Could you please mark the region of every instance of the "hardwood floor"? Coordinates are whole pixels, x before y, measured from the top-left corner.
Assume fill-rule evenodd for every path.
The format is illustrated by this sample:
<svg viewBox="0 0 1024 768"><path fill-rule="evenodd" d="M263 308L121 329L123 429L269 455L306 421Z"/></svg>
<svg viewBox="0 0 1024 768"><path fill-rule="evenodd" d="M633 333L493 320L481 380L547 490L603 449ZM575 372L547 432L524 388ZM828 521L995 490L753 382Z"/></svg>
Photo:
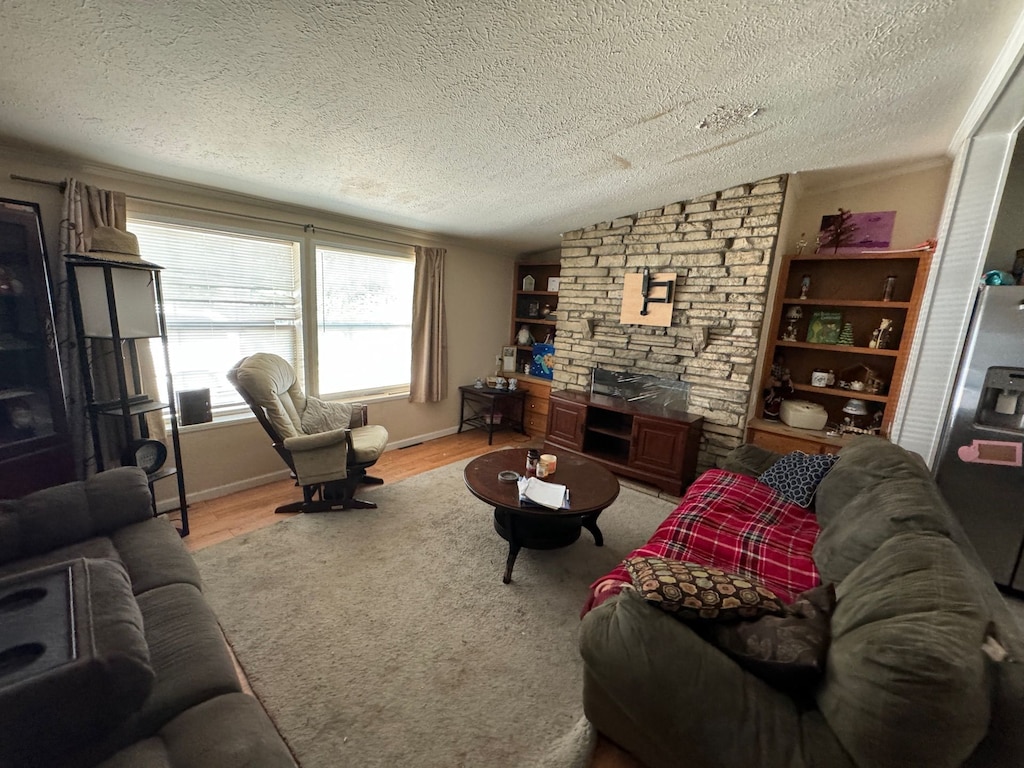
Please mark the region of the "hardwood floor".
<svg viewBox="0 0 1024 768"><path fill-rule="evenodd" d="M282 480L223 497L189 505L190 535L183 540L192 552L245 533L280 522L295 515L274 513L276 506L301 498L301 492L291 480ZM542 441L512 432L494 433L492 445L488 446L486 433L478 429L465 432L386 452L369 472L389 482L395 482L444 465L504 447L539 447ZM644 768L641 764L608 740L600 736L589 768ZM244 672L235 664L244 687L249 690Z"/></svg>
<svg viewBox="0 0 1024 768"><path fill-rule="evenodd" d="M280 522L293 514L275 514L274 509L283 504L301 499L301 490L290 480L283 480L215 499L191 504L189 508L190 535L183 540L191 552L257 529ZM514 432L495 432L492 444L488 446L486 433L480 430L470 430L404 448L387 451L370 470L370 474L384 479L385 483L394 482L459 460L473 457L504 446L523 447L539 447L541 441Z"/></svg>

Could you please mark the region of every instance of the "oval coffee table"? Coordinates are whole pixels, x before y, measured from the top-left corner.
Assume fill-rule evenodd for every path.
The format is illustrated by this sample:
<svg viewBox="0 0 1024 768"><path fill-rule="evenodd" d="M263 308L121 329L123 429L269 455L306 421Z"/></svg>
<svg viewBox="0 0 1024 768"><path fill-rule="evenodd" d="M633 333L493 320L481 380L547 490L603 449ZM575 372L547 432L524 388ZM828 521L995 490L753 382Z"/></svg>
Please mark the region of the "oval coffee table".
<svg viewBox="0 0 1024 768"><path fill-rule="evenodd" d="M544 480L565 485L569 491L569 508L557 510L540 507L520 507L517 483L499 481L498 472L509 470L522 474L525 469L527 449L510 449L491 452L472 460L463 471L467 489L476 497L494 507L494 528L510 544L503 581L508 585L516 558L521 548L550 549L568 546L578 539L583 527L592 533L597 546L603 546L603 536L597 525L597 518L616 498L619 492L619 482L612 473L591 460L568 453L557 454L557 472Z"/></svg>

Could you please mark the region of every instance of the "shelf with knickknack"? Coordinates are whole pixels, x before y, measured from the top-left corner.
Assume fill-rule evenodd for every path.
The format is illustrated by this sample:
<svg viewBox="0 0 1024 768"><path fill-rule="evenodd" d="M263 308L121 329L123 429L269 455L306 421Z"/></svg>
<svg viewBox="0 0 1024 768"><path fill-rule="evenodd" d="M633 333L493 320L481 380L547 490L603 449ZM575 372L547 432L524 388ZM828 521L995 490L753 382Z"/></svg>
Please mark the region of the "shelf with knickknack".
<svg viewBox="0 0 1024 768"><path fill-rule="evenodd" d="M763 388L749 426L747 440L765 446L834 451L836 436L867 431L886 436L892 422L913 337L932 253L931 249L869 253L792 255L784 257L780 270L776 299L772 310L761 380ZM781 422L776 409L784 399L807 401L827 412L826 426L819 430L796 429Z"/></svg>
<svg viewBox="0 0 1024 768"><path fill-rule="evenodd" d="M558 287L560 280L560 263L538 263L522 262L515 265L510 343L516 346L516 371L522 373L531 361L534 343L553 343L557 321Z"/></svg>
<svg viewBox="0 0 1024 768"><path fill-rule="evenodd" d="M524 424L527 433L536 436L543 436L546 428L551 378L530 375L535 343L554 343L557 320L558 290L560 279L560 262L519 262L514 266L510 347L514 354L502 362L505 376L514 375L519 379L519 387L527 390Z"/></svg>

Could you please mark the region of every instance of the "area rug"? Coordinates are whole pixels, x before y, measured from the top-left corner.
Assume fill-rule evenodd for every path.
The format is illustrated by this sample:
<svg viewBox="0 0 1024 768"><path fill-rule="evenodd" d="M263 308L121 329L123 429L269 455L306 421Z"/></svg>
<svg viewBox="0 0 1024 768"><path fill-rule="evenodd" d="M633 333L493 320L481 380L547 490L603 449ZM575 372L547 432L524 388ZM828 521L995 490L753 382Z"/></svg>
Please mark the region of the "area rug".
<svg viewBox="0 0 1024 768"><path fill-rule="evenodd" d="M251 684L303 768L406 766L413 768L584 768L595 739L581 714L582 667L577 646L579 613L589 583L645 541L673 507L672 502L626 488L599 519L606 545L598 549L587 531L570 547L549 551L521 550L509 586L501 579L508 548L493 529L493 509L471 496L463 482L464 460L399 482L363 489L359 496L378 502L379 509L302 515L195 553L208 597Z"/></svg>

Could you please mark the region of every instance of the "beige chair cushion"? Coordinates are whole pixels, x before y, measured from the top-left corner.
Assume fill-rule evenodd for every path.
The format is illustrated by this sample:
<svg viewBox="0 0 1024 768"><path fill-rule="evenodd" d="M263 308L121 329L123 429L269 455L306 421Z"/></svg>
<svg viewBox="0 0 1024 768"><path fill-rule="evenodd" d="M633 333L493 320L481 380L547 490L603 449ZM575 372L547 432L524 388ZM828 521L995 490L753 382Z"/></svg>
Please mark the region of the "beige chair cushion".
<svg viewBox="0 0 1024 768"><path fill-rule="evenodd" d="M265 410L268 418L282 439L302 434L300 414L306 409L306 398L298 382L293 369L282 357L267 353L256 353L244 359L236 369L237 381L255 402Z"/></svg>
<svg viewBox="0 0 1024 768"><path fill-rule="evenodd" d="M352 437L354 456L354 463L365 463L377 460L384 451L388 440L388 432L382 425L367 425L352 430Z"/></svg>

